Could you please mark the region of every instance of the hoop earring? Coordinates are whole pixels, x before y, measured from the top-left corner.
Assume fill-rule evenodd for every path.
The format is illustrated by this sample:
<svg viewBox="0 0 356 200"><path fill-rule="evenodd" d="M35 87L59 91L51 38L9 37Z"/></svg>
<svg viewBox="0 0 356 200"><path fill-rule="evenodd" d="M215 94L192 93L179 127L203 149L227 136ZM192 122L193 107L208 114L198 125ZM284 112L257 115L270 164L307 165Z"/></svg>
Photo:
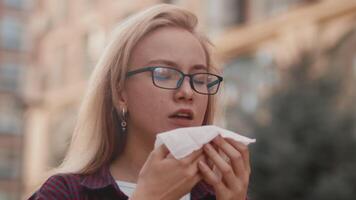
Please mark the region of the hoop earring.
<svg viewBox="0 0 356 200"><path fill-rule="evenodd" d="M126 113L125 108L123 108L122 111L122 119L121 124L122 132L125 133L126 131L127 124L126 119L126 115L127 111Z"/></svg>

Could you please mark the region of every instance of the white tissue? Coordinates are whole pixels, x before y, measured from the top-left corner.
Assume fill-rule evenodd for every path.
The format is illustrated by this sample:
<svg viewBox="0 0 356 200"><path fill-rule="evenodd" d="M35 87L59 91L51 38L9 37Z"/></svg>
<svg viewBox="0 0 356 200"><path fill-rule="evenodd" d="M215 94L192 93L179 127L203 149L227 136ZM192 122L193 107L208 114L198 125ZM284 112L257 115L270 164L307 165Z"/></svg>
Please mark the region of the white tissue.
<svg viewBox="0 0 356 200"><path fill-rule="evenodd" d="M180 128L165 132L157 134L155 144L155 148L156 148L163 144L167 147L171 154L177 159L181 159L190 154L194 151L200 149L203 145L208 143L220 134L223 138L230 138L236 141L238 141L246 145L250 144L255 142L257 140L246 137L225 129L211 125L206 126L190 127L184 128Z"/></svg>

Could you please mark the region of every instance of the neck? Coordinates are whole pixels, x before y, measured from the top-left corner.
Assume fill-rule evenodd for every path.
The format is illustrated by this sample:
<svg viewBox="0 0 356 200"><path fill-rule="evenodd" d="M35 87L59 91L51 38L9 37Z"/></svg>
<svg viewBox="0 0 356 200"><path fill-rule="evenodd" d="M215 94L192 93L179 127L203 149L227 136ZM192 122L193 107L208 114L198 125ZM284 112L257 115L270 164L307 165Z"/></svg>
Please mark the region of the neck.
<svg viewBox="0 0 356 200"><path fill-rule="evenodd" d="M116 180L131 182L136 183L138 178L138 175L147 158L149 154L153 148L153 142L148 142L147 138L142 137L146 135L137 131L132 130L132 131L125 133L129 135L127 135L127 140L125 148L123 152L110 166L110 170L113 176Z"/></svg>

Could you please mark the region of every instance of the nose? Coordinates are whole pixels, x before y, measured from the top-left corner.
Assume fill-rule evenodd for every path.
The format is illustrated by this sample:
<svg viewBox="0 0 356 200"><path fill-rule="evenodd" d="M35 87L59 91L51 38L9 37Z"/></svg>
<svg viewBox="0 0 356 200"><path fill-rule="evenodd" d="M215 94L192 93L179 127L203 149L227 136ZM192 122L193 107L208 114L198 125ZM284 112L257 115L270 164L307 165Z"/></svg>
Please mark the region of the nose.
<svg viewBox="0 0 356 200"><path fill-rule="evenodd" d="M176 90L175 95L175 99L178 100L186 100L191 101L193 100L193 96L194 92L191 86L190 79L190 77L186 77L185 75L181 81L179 88Z"/></svg>

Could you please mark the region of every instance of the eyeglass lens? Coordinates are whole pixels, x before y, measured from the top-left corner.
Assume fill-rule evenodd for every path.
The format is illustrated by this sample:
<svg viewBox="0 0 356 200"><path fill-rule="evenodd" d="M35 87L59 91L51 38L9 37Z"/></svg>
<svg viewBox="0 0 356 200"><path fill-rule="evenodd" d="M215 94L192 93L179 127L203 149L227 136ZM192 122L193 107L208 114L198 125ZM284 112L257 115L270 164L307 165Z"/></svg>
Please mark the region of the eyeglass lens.
<svg viewBox="0 0 356 200"><path fill-rule="evenodd" d="M171 89L176 89L180 87L182 83L184 78L184 74L181 72L177 70L169 68L157 68L153 70L153 80L155 85L162 88ZM219 84L218 77L214 75L205 73L197 73L192 76L192 81L191 79L193 89L200 93L207 94L212 94L217 92L218 86Z"/></svg>

